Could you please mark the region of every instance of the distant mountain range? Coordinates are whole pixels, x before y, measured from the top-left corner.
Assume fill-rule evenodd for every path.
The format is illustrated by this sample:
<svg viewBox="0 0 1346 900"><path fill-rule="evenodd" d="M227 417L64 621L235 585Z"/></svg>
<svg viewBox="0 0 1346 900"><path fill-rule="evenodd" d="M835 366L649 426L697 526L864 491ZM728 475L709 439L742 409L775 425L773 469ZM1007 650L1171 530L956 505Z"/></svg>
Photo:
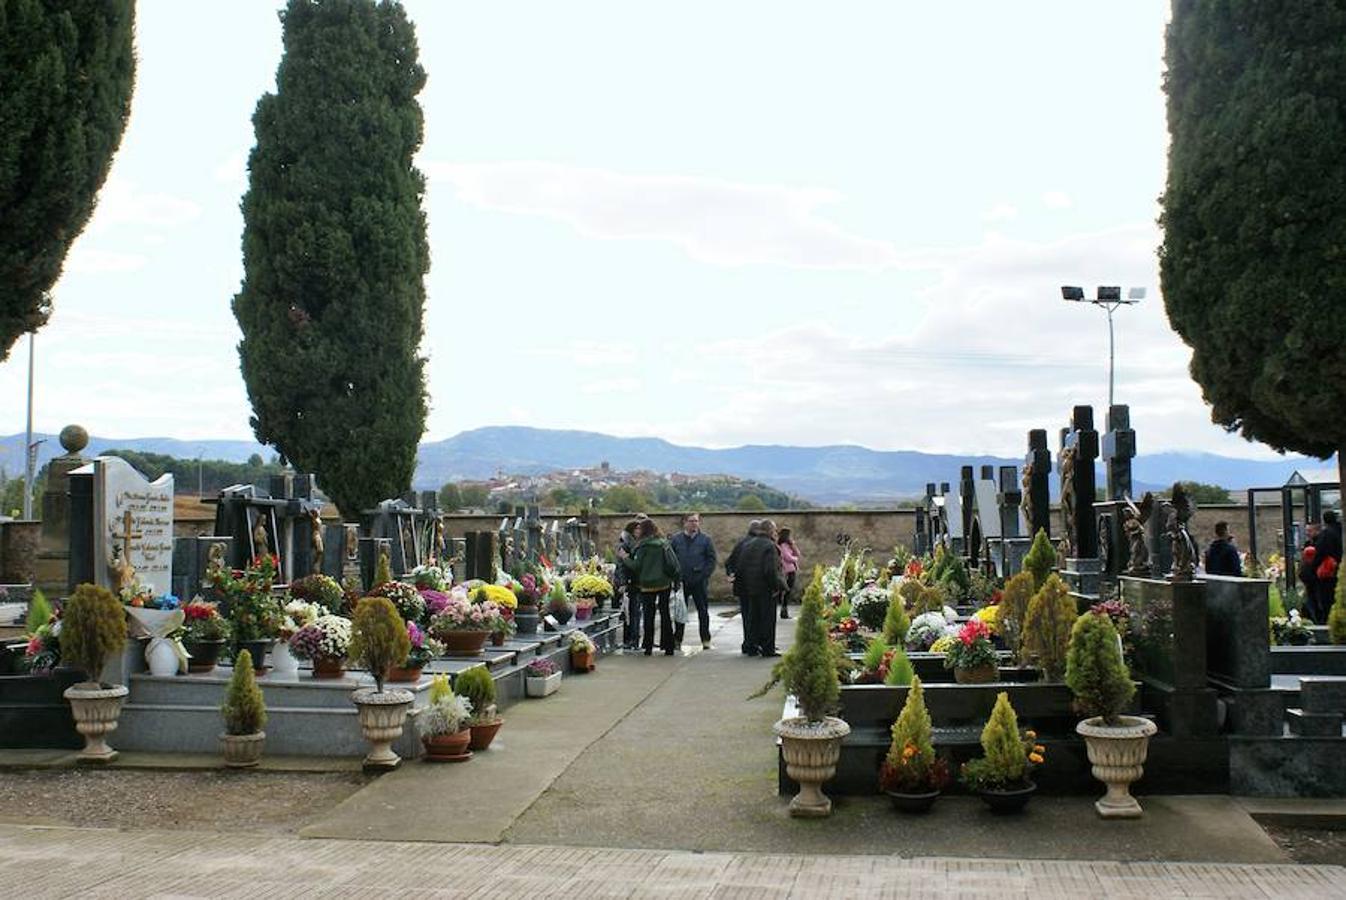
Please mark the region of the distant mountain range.
<svg viewBox="0 0 1346 900"><path fill-rule="evenodd" d="M922 453L915 451L876 451L853 445L814 447L754 445L719 450L680 446L658 438L622 438L598 433L509 426L479 428L421 446L415 487L434 490L447 481L488 479L498 473L535 474L561 469L588 467L607 461L614 470L648 470L696 475L723 474L758 480L817 504L873 504L921 495L927 482L957 483L961 465L1022 465L1021 458ZM1137 490L1166 488L1178 479L1218 484L1230 490L1283 484L1295 470L1321 470L1333 464L1296 455L1270 461L1247 460L1206 453L1164 452L1139 456L1132 469ZM255 452L268 460L275 451L251 441L92 437L86 454L121 448L192 458L202 457L242 462ZM23 473L23 434L0 437L0 463L11 477ZM38 466L61 451L56 436L43 434Z"/></svg>

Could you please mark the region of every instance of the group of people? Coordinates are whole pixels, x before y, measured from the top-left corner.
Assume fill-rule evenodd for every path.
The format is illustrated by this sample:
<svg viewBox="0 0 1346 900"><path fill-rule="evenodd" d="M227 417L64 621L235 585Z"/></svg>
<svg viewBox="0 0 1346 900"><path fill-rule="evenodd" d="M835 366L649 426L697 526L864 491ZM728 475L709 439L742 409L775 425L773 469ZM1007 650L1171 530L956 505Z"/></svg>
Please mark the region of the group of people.
<svg viewBox="0 0 1346 900"><path fill-rule="evenodd" d="M1338 573L1343 553L1342 526L1337 512L1329 509L1322 514L1321 524L1310 524L1307 529L1306 542L1297 566L1298 578L1304 589L1304 616L1317 624L1325 624L1335 597ZM1205 553L1204 569L1207 574L1241 577L1243 572L1240 556L1226 521L1215 523L1215 537Z"/></svg>
<svg viewBox="0 0 1346 900"><path fill-rule="evenodd" d="M641 513L627 523L616 544L618 589L625 595L624 650L642 649L647 656L654 654L655 624L658 618L658 646L665 655L673 655L684 640L686 623L674 620L671 602L675 590L681 589L687 613L695 606L702 649L711 649L708 583L718 561L712 539L702 531L699 513L684 515L681 531L666 540L655 521ZM801 556L787 528L779 528L769 520L754 520L725 562L725 569L740 605L744 628L743 654L775 657L775 619L777 606L781 619L789 619L789 601L795 589Z"/></svg>

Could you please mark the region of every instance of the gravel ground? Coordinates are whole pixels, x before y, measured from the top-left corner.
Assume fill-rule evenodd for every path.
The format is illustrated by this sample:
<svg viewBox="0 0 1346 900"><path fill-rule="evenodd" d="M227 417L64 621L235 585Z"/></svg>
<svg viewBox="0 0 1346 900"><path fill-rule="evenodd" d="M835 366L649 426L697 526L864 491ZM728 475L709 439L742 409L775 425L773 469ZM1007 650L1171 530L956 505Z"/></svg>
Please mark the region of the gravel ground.
<svg viewBox="0 0 1346 900"><path fill-rule="evenodd" d="M1313 828L1278 824L1259 820L1261 826L1282 849L1299 864L1325 864L1346 865L1346 829Z"/></svg>
<svg viewBox="0 0 1346 900"><path fill-rule="evenodd" d="M57 770L7 771L0 775L0 823L134 829L238 830L246 833L291 834L368 783L369 778L359 773L322 774L277 772L101 770Z"/></svg>

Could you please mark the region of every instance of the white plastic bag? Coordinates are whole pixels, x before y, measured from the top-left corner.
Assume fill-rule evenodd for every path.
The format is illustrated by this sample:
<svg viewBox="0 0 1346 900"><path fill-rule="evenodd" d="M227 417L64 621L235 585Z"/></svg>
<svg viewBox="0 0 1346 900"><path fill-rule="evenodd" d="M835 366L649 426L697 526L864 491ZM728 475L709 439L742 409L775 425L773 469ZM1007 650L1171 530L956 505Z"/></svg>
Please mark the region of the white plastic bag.
<svg viewBox="0 0 1346 900"><path fill-rule="evenodd" d="M670 599L670 613L673 624L686 624L688 617L687 605L684 593L681 588L677 588L672 593Z"/></svg>

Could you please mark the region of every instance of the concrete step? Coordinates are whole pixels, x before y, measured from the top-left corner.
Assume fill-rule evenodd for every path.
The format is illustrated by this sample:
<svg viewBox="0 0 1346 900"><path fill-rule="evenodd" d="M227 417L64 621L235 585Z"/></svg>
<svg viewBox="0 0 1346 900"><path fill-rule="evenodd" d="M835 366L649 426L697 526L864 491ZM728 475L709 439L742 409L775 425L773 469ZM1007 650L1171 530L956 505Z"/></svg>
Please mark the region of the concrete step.
<svg viewBox="0 0 1346 900"><path fill-rule="evenodd" d="M1297 708L1286 709L1286 723L1290 734L1299 737L1343 737L1343 716L1339 713L1315 713Z"/></svg>
<svg viewBox="0 0 1346 900"><path fill-rule="evenodd" d="M1312 644L1303 646L1275 646L1270 648L1271 656L1271 670L1272 674L1299 675L1321 675L1346 676L1346 645L1325 645Z"/></svg>
<svg viewBox="0 0 1346 900"><path fill-rule="evenodd" d="M1300 678L1301 707L1307 712L1319 714L1329 713L1346 714L1346 677L1336 676L1310 676Z"/></svg>

